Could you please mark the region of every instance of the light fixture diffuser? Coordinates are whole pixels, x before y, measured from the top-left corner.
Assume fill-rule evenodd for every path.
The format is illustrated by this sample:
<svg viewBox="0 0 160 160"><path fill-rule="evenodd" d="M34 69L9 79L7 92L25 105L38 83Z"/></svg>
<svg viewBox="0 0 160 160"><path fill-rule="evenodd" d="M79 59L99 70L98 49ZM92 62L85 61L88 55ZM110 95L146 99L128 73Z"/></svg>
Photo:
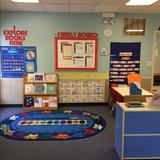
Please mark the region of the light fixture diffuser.
<svg viewBox="0 0 160 160"><path fill-rule="evenodd" d="M125 32L143 32L145 30L141 29L129 29L125 30Z"/></svg>
<svg viewBox="0 0 160 160"><path fill-rule="evenodd" d="M27 3L39 3L39 0L10 0L14 2Z"/></svg>
<svg viewBox="0 0 160 160"><path fill-rule="evenodd" d="M128 5L150 5L156 2L157 1L159 0L130 0L125 4Z"/></svg>

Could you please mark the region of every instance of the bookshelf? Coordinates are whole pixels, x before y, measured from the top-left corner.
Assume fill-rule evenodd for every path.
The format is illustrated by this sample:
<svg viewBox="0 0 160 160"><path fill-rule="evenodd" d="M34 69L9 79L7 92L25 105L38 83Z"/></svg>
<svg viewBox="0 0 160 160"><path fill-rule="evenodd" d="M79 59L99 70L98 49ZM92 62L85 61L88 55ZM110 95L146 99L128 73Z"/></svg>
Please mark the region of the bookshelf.
<svg viewBox="0 0 160 160"><path fill-rule="evenodd" d="M25 74L24 77L24 89L23 87L24 93L24 98L23 109L26 110L56 110L58 106L58 75L53 73L33 73L31 74Z"/></svg>

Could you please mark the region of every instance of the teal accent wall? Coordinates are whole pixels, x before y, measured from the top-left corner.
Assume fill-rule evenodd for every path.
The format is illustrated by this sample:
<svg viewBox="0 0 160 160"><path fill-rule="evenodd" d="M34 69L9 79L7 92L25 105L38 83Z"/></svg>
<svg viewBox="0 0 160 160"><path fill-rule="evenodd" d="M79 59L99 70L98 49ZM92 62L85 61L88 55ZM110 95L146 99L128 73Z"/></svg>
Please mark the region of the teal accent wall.
<svg viewBox="0 0 160 160"><path fill-rule="evenodd" d="M9 45L8 41L4 41L3 30L6 29L12 29L15 24L17 29L28 30L28 35L27 35L23 45L26 46L37 46L38 66L38 72L55 72L55 52L54 37L57 32L97 32L99 36L98 39L98 67L97 72L109 72L110 43L111 42L141 42L141 73L145 76L151 76L151 67L147 67L146 64L147 61L151 61L152 53L153 39L154 31L159 29L160 23L160 14L116 14L114 20L114 24L112 25L102 23L102 14L98 13L93 14L91 13L53 13L31 12L1 12L0 23L0 30L1 34L0 39L0 45L5 46ZM123 18L125 17L146 18L147 22L146 27L146 35L142 37L129 37L123 36L122 32L123 28ZM102 32L107 28L111 28L113 33L111 37L106 37ZM101 48L106 48L108 54L105 56L101 56L100 53ZM67 72L72 72L70 71L64 71ZM81 72L86 72L84 71L78 71Z"/></svg>

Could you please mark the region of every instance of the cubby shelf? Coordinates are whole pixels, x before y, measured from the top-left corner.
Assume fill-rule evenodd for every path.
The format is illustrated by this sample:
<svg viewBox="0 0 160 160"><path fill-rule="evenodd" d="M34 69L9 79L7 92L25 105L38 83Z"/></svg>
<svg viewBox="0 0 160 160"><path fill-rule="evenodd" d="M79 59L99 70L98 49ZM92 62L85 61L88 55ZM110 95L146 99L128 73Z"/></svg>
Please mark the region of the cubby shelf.
<svg viewBox="0 0 160 160"><path fill-rule="evenodd" d="M24 75L24 102L23 109L26 110L53 110L57 109L58 105L58 75L53 73L34 73L32 74L28 74Z"/></svg>

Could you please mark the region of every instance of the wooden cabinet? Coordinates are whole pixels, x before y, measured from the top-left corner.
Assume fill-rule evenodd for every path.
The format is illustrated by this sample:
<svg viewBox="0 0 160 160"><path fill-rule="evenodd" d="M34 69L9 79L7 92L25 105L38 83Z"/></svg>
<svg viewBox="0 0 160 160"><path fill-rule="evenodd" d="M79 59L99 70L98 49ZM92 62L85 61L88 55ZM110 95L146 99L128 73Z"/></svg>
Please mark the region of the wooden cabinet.
<svg viewBox="0 0 160 160"><path fill-rule="evenodd" d="M26 110L53 110L57 109L58 105L58 76L57 74L49 73L36 73L32 74L28 74L24 75L24 102L23 109Z"/></svg>

